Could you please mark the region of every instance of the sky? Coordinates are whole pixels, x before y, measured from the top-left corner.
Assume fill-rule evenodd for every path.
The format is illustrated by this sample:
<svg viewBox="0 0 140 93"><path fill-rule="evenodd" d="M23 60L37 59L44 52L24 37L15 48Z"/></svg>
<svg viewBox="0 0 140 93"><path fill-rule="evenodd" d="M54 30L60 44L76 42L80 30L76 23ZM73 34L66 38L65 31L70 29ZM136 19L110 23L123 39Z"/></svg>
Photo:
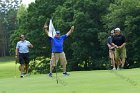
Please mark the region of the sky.
<svg viewBox="0 0 140 93"><path fill-rule="evenodd" d="M29 3L36 1L34 0L22 0L22 3L26 5L28 8L28 4L31 4Z"/></svg>

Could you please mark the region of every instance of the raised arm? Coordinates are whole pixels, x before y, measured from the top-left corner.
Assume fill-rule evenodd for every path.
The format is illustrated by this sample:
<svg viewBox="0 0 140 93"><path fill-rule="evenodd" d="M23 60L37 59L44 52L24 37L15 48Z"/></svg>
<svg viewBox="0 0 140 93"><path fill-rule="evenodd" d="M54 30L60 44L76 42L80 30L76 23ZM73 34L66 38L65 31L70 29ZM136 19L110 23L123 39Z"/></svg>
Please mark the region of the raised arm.
<svg viewBox="0 0 140 93"><path fill-rule="evenodd" d="M45 22L44 27L45 32L48 36L48 31L49 33L48 28L48 27L46 23Z"/></svg>
<svg viewBox="0 0 140 93"><path fill-rule="evenodd" d="M68 31L66 35L68 36L74 31L74 27L73 25L69 31Z"/></svg>
<svg viewBox="0 0 140 93"><path fill-rule="evenodd" d="M29 48L33 48L33 45L29 42L28 41L28 46Z"/></svg>

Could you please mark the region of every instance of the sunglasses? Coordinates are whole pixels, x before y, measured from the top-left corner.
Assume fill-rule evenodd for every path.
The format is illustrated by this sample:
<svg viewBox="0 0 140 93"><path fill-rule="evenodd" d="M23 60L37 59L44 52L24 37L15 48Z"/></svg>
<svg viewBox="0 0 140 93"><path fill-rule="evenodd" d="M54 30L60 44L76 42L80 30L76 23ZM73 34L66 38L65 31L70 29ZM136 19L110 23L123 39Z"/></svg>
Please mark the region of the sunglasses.
<svg viewBox="0 0 140 93"><path fill-rule="evenodd" d="M22 38L24 37L19 37Z"/></svg>

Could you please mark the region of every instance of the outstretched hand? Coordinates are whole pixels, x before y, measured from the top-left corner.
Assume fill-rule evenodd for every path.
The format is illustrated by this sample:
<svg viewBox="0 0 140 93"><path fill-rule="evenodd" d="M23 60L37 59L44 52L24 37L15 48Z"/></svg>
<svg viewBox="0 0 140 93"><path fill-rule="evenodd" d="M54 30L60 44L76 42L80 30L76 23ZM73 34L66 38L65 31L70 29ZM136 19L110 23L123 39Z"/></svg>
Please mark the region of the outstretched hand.
<svg viewBox="0 0 140 93"><path fill-rule="evenodd" d="M48 29L48 27L45 23L44 28L44 29Z"/></svg>

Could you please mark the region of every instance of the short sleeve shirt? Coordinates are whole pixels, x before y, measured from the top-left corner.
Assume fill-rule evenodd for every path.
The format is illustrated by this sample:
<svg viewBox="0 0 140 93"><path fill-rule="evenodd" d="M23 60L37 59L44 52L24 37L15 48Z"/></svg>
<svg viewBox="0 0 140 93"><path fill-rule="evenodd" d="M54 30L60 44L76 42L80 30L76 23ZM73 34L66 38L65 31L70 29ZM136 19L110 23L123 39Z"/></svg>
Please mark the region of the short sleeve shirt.
<svg viewBox="0 0 140 93"><path fill-rule="evenodd" d="M68 36L67 35L63 35L58 38L56 37L53 38L51 37L48 37L51 42L52 46L52 52L63 52L63 45L64 41Z"/></svg>
<svg viewBox="0 0 140 93"><path fill-rule="evenodd" d="M110 44L111 46L112 42L112 38L114 37L110 36L109 36L107 40L107 44Z"/></svg>
<svg viewBox="0 0 140 93"><path fill-rule="evenodd" d="M26 40L22 41L19 41L16 46L16 48L20 49L19 50L19 53L28 53L29 51L28 45L32 44L28 41Z"/></svg>
<svg viewBox="0 0 140 93"><path fill-rule="evenodd" d="M126 39L124 35L116 35L118 36L114 36L112 40L112 44L113 43L118 46L120 46L127 41L126 40Z"/></svg>

